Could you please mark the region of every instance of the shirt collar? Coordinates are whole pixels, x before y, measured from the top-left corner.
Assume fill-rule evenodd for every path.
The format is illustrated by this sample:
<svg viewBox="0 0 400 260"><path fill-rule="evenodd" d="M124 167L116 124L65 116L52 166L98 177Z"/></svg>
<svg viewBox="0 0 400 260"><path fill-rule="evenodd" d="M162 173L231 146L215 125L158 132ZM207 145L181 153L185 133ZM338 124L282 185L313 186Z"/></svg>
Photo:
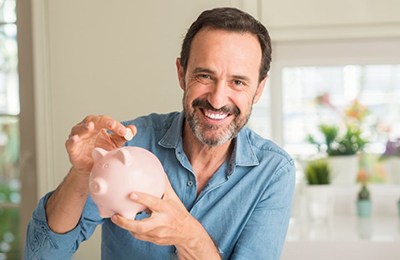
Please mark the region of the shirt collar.
<svg viewBox="0 0 400 260"><path fill-rule="evenodd" d="M184 119L184 115L183 110L178 116L174 118L169 128L166 132L162 138L158 143L162 146L166 148L177 148L179 143L182 139L182 132Z"/></svg>
<svg viewBox="0 0 400 260"><path fill-rule="evenodd" d="M258 159L253 150L252 145L250 140L249 131L247 128L243 128L235 139L235 145L231 161L233 161L235 166L254 166L259 164ZM182 131L184 120L184 115L183 110L178 116L174 118L169 128L165 134L162 138L158 143L162 146L166 148L177 148L182 140Z"/></svg>
<svg viewBox="0 0 400 260"><path fill-rule="evenodd" d="M255 166L259 164L259 162L257 156L256 156L249 136L250 132L245 126L244 128L242 128L238 135L235 139L236 140L235 145L234 152L233 152L235 160L235 165L240 166Z"/></svg>

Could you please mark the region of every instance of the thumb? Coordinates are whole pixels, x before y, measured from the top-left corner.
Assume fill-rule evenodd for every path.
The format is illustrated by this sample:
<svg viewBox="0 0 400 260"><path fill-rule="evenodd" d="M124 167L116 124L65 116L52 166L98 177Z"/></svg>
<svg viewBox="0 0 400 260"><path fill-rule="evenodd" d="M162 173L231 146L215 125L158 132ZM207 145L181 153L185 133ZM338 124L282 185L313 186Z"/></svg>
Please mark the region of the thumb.
<svg viewBox="0 0 400 260"><path fill-rule="evenodd" d="M128 125L127 127L118 133L115 133L111 134L110 138L111 138L117 147L121 147L125 142L129 141L135 136L137 132L137 128L133 125Z"/></svg>

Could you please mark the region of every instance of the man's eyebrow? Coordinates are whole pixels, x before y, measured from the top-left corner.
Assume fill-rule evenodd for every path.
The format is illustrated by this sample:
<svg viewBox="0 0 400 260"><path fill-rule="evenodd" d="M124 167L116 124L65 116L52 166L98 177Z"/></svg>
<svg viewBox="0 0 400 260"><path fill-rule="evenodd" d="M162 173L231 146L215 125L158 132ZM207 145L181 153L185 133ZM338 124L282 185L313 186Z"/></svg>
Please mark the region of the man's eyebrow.
<svg viewBox="0 0 400 260"><path fill-rule="evenodd" d="M207 68L201 67L196 67L193 71L194 74L200 73L204 73L208 74L215 75L215 72L212 70ZM236 74L238 75L232 75L231 78L238 80L243 80L241 81L249 82L251 81L249 77L244 75L240 75Z"/></svg>
<svg viewBox="0 0 400 260"><path fill-rule="evenodd" d="M246 82L250 82L251 81L249 77L242 75L232 75L232 78L235 79L241 80Z"/></svg>
<svg viewBox="0 0 400 260"><path fill-rule="evenodd" d="M193 71L193 73L197 74L198 73L204 73L211 74L215 74L215 72L210 69L201 67L196 67Z"/></svg>

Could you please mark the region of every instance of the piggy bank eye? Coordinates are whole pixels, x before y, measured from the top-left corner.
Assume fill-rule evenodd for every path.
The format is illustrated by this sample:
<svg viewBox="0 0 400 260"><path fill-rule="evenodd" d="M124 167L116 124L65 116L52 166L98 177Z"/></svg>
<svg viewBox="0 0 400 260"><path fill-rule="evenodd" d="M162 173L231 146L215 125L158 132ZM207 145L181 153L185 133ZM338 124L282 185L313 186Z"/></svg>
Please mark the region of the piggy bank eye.
<svg viewBox="0 0 400 260"><path fill-rule="evenodd" d="M108 168L109 167L109 163L108 165L107 163L103 165L103 168Z"/></svg>

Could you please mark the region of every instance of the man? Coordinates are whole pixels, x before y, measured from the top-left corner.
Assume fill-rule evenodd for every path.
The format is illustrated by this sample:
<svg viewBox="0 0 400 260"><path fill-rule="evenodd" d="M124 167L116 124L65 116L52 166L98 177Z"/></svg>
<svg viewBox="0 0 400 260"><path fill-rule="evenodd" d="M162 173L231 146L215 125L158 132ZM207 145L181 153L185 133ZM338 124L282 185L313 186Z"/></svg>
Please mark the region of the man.
<svg viewBox="0 0 400 260"><path fill-rule="evenodd" d="M271 142L263 139L245 127L251 112L252 105L258 101L264 88L271 59L271 47L269 35L265 27L248 14L233 8L217 8L202 13L189 29L182 46L181 56L176 62L179 84L183 91L183 113L174 112L166 115L153 114L122 123L105 116L89 116L72 128L66 147L72 166L68 174L58 188L41 199L29 225L25 251L26 258L61 259L70 258L81 242L89 238L97 224L102 224L102 259L279 259L288 225L295 177L293 160L283 151ZM144 147L153 152L161 161L169 179L164 196L160 199L144 193L134 192L129 198L146 206L149 211L138 214L135 220L124 218L116 214L110 219L100 218L96 207L88 194L88 179L93 163L91 152L95 146L109 150L125 145ZM124 138L128 128L136 135L128 143Z"/></svg>

